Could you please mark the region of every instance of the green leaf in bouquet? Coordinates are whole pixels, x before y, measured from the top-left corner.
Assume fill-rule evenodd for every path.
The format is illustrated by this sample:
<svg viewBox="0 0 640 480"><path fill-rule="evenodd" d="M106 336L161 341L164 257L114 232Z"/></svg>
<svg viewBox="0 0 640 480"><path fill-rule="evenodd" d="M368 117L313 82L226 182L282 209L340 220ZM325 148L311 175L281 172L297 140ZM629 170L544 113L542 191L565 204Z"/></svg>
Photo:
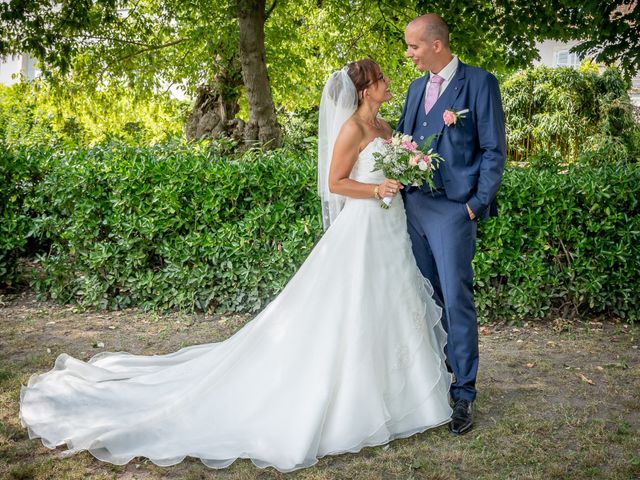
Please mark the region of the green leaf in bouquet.
<svg viewBox="0 0 640 480"><path fill-rule="evenodd" d="M422 152L427 153L431 148L431 144L433 140L440 136L440 133L435 133L426 138L425 142L424 140Z"/></svg>

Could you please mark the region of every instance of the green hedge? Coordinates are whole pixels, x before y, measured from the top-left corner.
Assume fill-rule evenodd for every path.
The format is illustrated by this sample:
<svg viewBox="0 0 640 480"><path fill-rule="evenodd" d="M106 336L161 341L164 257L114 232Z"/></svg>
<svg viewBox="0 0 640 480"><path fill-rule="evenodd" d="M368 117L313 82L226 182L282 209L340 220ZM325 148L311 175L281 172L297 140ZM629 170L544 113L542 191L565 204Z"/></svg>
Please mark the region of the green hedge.
<svg viewBox="0 0 640 480"><path fill-rule="evenodd" d="M42 159L46 157L46 151L33 151L22 148L8 150L0 145L0 286L6 286L13 287L18 279L17 265L19 258L29 255L29 250L42 250L34 248L34 238L31 231L33 224L33 217L37 214L29 209L30 200L35 197L35 189L38 184L43 173L42 166Z"/></svg>
<svg viewBox="0 0 640 480"><path fill-rule="evenodd" d="M119 308L136 305L145 308L217 309L221 311L257 310L280 290L312 247L321 228L319 209L314 187L308 180L313 167L311 157L289 157L282 151L265 155L250 154L238 161L230 161L190 147L176 146L145 148L111 146L50 155L42 160L48 173L40 183L29 206L40 214L33 220L32 235L42 243L51 242L50 251L38 257L39 268L32 284L37 290L60 302L75 301L86 307Z"/></svg>
<svg viewBox="0 0 640 480"><path fill-rule="evenodd" d="M478 308L483 317L514 319L545 317L551 314L601 313L612 314L635 322L640 315L640 169L636 164L623 167L592 167L578 164L561 173L552 170L528 168L512 168L507 170L499 196L500 216L482 224L479 230L479 243L475 263Z"/></svg>
<svg viewBox="0 0 640 480"><path fill-rule="evenodd" d="M4 152L2 169L19 171L28 181L21 184L3 177L4 189L21 192L8 207L16 221L3 223L2 280L6 282L11 262L21 255L38 255L31 285L38 291L58 301L100 308L176 308L224 311L256 311L277 293L299 266L322 233L319 206L315 191L315 155L283 150L270 153L250 153L237 160L221 158L197 148L178 145L150 148L135 148L115 145L63 153L32 150ZM484 320L536 318L557 314L611 314L635 321L640 313L640 206L640 167L630 164L614 168L576 164L563 173L543 168L508 168L499 197L501 216L481 224L475 266L479 316Z"/></svg>

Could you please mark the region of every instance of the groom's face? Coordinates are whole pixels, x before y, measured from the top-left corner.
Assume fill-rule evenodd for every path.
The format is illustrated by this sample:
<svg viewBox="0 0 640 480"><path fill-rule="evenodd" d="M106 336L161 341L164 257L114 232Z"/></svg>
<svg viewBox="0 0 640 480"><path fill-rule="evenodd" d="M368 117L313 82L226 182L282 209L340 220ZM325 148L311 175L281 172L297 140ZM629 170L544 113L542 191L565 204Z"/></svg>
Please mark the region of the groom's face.
<svg viewBox="0 0 640 480"><path fill-rule="evenodd" d="M407 47L406 56L412 60L417 69L424 72L430 70L434 61L435 57L437 53L436 42L429 41L425 38L424 31L421 25L417 25L409 24L405 30L405 40Z"/></svg>

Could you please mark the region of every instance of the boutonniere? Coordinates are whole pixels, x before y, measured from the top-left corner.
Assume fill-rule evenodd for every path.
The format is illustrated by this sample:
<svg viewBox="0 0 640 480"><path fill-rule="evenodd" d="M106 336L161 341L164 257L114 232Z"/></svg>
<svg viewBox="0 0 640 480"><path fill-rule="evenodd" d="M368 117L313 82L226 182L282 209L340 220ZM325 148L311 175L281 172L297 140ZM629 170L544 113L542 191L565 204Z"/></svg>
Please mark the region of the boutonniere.
<svg viewBox="0 0 640 480"><path fill-rule="evenodd" d="M444 111L443 116L444 123L448 127L456 124L458 120L466 118L466 113L468 113L470 109L464 109L459 111L455 111L455 110L451 108Z"/></svg>

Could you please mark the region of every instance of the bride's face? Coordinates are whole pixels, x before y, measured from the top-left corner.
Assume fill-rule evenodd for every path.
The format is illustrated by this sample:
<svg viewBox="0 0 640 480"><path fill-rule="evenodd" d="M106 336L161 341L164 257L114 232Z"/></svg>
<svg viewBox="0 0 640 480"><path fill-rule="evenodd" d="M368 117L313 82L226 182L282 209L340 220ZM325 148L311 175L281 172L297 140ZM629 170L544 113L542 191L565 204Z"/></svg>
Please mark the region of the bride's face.
<svg viewBox="0 0 640 480"><path fill-rule="evenodd" d="M393 97L389 89L390 80L387 76L386 77L380 69L375 82L366 88L367 93L370 98L374 101L381 103L389 101Z"/></svg>

